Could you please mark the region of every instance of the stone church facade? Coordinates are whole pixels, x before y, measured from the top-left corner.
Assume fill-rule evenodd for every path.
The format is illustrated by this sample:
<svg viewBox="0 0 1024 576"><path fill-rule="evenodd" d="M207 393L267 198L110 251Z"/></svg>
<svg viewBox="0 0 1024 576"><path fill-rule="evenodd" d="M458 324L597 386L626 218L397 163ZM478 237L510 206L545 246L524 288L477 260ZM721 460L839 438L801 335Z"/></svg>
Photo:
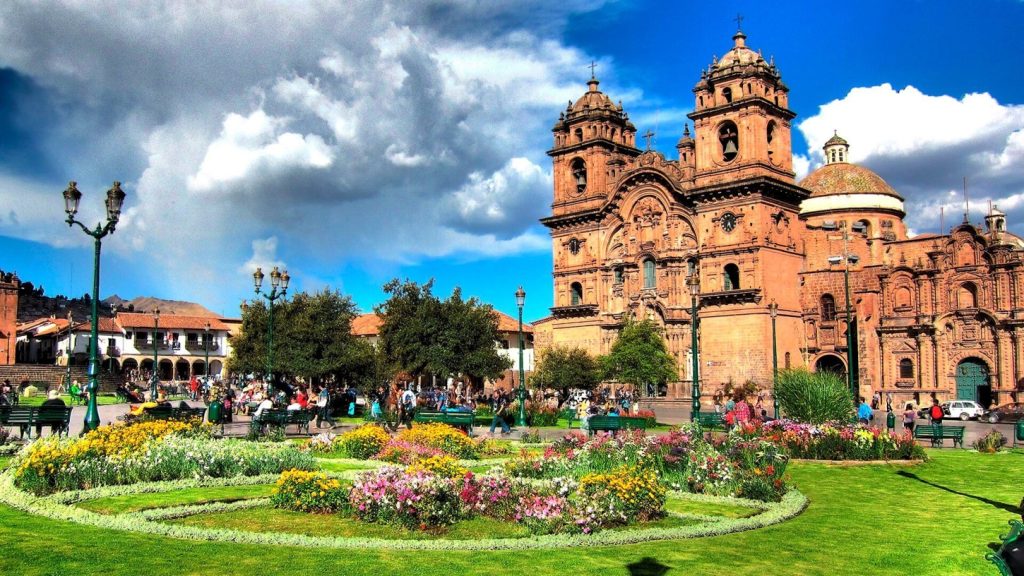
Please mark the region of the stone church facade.
<svg viewBox="0 0 1024 576"><path fill-rule="evenodd" d="M694 88L694 109L679 141L675 161L636 143L637 132L623 107L599 90L599 81L592 77L583 96L563 110L553 128L554 198L551 215L541 220L552 236L554 300L551 316L534 323L536 347L580 346L595 354L608 353L627 317L654 319L678 365L678 380L664 384L663 393L670 398L688 398L691 388L691 335L693 330L691 280L698 285L700 381L706 398L727 384L752 380L770 389L772 369L772 306L776 307L778 367L798 366L845 371L848 361L845 279L849 278L851 311L855 314L861 394L890 393L899 401L964 398L1004 403L1024 388L1024 242L1006 231L1005 216L993 209L983 229L965 223L945 235L907 236L903 198L874 172L848 162L849 144L837 135L824 145L826 163L797 184L792 164L791 123L796 114L788 108L788 92L777 66L746 46L746 35L738 30L729 51L703 72Z"/></svg>

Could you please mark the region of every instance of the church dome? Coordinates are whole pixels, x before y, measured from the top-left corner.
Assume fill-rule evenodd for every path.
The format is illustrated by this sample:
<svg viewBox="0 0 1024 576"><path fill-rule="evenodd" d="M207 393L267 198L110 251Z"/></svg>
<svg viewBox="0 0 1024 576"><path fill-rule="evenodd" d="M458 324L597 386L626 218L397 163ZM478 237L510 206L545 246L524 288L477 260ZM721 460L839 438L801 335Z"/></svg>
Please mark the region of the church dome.
<svg viewBox="0 0 1024 576"><path fill-rule="evenodd" d="M598 89L599 82L596 78L592 78L588 83L589 90L582 96L571 106L570 111L573 114L582 114L592 111L607 110L616 112L622 110L609 97Z"/></svg>
<svg viewBox="0 0 1024 576"><path fill-rule="evenodd" d="M733 37L734 45L725 55L714 64L714 68L721 69L736 65L742 66L760 63L764 65L764 60L762 56L745 45L746 36L742 31L738 31Z"/></svg>
<svg viewBox="0 0 1024 576"><path fill-rule="evenodd" d="M839 195L866 194L891 196L902 201L903 199L885 180L869 169L853 164L842 162L837 162L824 165L810 174L800 182L799 186L811 191L810 198Z"/></svg>

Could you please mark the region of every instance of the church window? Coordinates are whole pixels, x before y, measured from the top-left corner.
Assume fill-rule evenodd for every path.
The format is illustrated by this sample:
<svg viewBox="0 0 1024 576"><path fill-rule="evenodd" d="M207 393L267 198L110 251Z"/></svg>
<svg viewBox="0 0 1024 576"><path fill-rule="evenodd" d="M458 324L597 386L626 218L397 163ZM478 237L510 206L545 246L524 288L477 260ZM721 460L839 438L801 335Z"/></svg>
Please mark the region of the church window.
<svg viewBox="0 0 1024 576"><path fill-rule="evenodd" d="M704 106L704 101L703 96L700 96L699 99L699 106L702 107Z"/></svg>
<svg viewBox="0 0 1024 576"><path fill-rule="evenodd" d="M724 267L724 283L723 288L725 291L734 290L740 290L739 271L738 266L734 264L729 264Z"/></svg>
<svg viewBox="0 0 1024 576"><path fill-rule="evenodd" d="M838 153L838 158L839 162L844 162L844 155L842 150L841 149Z"/></svg>
<svg viewBox="0 0 1024 576"><path fill-rule="evenodd" d="M724 88L722 93L724 98L727 103L731 103L732 101L732 92L731 88L725 87L727 88Z"/></svg>
<svg viewBox="0 0 1024 576"><path fill-rule="evenodd" d="M821 315L822 321L834 321L836 318L836 309L834 297L830 294L823 294L821 297Z"/></svg>
<svg viewBox="0 0 1024 576"><path fill-rule="evenodd" d="M573 161L571 166L572 174L575 184L577 193L581 193L587 188L587 172L585 162L581 159L578 158Z"/></svg>
<svg viewBox="0 0 1024 576"><path fill-rule="evenodd" d="M647 259L643 261L644 283L644 289L652 289L656 287L655 268L655 263L653 259Z"/></svg>
<svg viewBox="0 0 1024 576"><path fill-rule="evenodd" d="M575 135L578 143L583 141L583 132L582 128L577 128L575 131Z"/></svg>
<svg viewBox="0 0 1024 576"><path fill-rule="evenodd" d="M911 291L907 286L903 286L896 289L894 300L894 307L898 310L911 308L912 304L912 296Z"/></svg>
<svg viewBox="0 0 1024 576"><path fill-rule="evenodd" d="M696 260L690 258L687 262L687 275L693 275L696 271Z"/></svg>
<svg viewBox="0 0 1024 576"><path fill-rule="evenodd" d="M833 151L831 151L831 162L836 162L836 153L833 149Z"/></svg>
<svg viewBox="0 0 1024 576"><path fill-rule="evenodd" d="M912 360L905 358L900 360L899 365L899 377L903 379L910 379L914 377L914 368Z"/></svg>
<svg viewBox="0 0 1024 576"><path fill-rule="evenodd" d="M775 136L776 125L774 121L770 121L767 126L766 135L768 146L768 154L770 158L773 154L772 144Z"/></svg>
<svg viewBox="0 0 1024 576"><path fill-rule="evenodd" d="M571 294L571 305L576 306L580 305L582 302L582 287L579 282L572 283L570 288Z"/></svg>
<svg viewBox="0 0 1024 576"><path fill-rule="evenodd" d="M613 272L614 274L614 284L623 284L623 269L619 267L615 267Z"/></svg>
<svg viewBox="0 0 1024 576"><path fill-rule="evenodd" d="M575 238L569 240L568 246L570 251L573 255L577 255L580 250L581 244L579 240Z"/></svg>
<svg viewBox="0 0 1024 576"><path fill-rule="evenodd" d="M784 368L786 369L790 369L791 367L791 354L790 352L786 352L784 358Z"/></svg>
<svg viewBox="0 0 1024 576"><path fill-rule="evenodd" d="M738 133L736 125L730 121L724 122L719 130L719 139L722 149L722 159L726 162L732 161L738 155Z"/></svg>
<svg viewBox="0 0 1024 576"><path fill-rule="evenodd" d="M978 306L977 301L977 288L972 282L966 282L959 287L957 303L959 309L970 308L975 308Z"/></svg>

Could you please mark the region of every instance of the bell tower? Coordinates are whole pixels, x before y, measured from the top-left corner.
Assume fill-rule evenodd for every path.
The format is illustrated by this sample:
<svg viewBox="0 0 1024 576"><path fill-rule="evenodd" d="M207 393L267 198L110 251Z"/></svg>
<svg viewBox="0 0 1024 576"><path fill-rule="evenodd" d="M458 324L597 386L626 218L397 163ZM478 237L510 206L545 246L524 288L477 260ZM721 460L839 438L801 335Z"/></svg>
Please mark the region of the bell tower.
<svg viewBox="0 0 1024 576"><path fill-rule="evenodd" d="M696 146L696 182L698 186L716 181L754 176L770 176L793 181L791 141L791 121L796 115L788 109L788 89L773 61L767 63L761 54L746 47L746 36L740 29L733 36L734 46L720 59L714 58L710 68L702 71L701 78L694 88L695 108L689 116L694 122Z"/></svg>
<svg viewBox="0 0 1024 576"><path fill-rule="evenodd" d="M616 104L606 95L599 90L599 80L592 74L587 92L574 103L570 102L553 127L554 147L547 152L553 159L554 196L553 215L558 216L576 211L599 207L605 199L620 167L641 153L635 146L636 128L630 121L621 104Z"/></svg>

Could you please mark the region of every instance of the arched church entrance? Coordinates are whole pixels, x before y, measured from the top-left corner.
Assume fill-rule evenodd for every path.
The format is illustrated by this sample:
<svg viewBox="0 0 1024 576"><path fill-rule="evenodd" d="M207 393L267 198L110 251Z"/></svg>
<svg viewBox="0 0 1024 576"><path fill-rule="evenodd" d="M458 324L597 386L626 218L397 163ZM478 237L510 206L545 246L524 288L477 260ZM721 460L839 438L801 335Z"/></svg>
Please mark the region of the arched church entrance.
<svg viewBox="0 0 1024 576"><path fill-rule="evenodd" d="M846 369L845 364L839 356L831 354L827 354L820 357L815 363L815 372L832 372L839 375L846 375Z"/></svg>
<svg viewBox="0 0 1024 576"><path fill-rule="evenodd" d="M956 398L962 400L973 400L985 407L989 406L991 402L991 388L989 368L985 362L977 358L967 358L958 364L956 372Z"/></svg>

